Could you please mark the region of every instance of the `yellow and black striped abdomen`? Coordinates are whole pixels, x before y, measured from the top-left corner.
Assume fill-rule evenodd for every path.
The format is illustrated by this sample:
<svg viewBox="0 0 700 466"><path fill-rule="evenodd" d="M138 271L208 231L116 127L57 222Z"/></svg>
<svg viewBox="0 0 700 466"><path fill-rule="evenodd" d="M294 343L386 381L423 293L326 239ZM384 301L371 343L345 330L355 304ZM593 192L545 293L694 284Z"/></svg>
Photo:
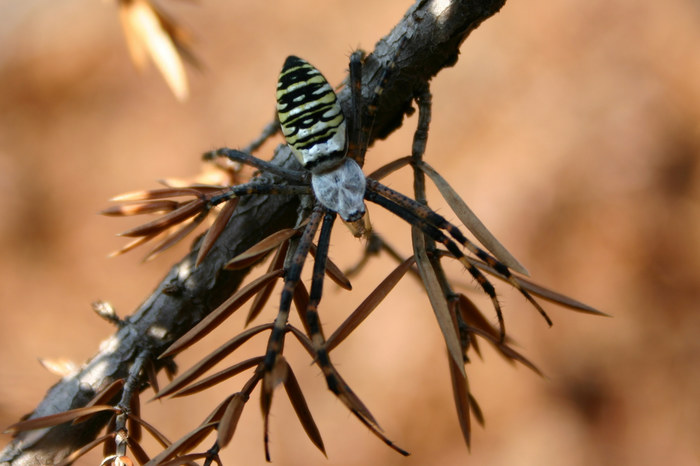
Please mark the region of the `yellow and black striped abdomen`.
<svg viewBox="0 0 700 466"><path fill-rule="evenodd" d="M296 156L305 168L314 172L321 172L329 170L340 164L346 153L346 128L345 119L335 93L320 71L304 60L290 55L285 62L279 78L277 89L277 110L281 128L287 142Z"/></svg>

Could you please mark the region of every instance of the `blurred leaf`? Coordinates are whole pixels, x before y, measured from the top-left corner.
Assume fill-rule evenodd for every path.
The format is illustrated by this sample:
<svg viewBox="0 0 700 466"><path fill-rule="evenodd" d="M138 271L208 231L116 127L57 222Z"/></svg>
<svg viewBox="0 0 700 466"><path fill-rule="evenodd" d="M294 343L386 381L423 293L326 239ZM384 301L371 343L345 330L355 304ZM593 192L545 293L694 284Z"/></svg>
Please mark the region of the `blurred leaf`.
<svg viewBox="0 0 700 466"><path fill-rule="evenodd" d="M235 394L235 393L228 396L221 402L217 406L206 418L202 423L202 425L209 424L218 424L222 418L228 404L231 399Z"/></svg>
<svg viewBox="0 0 700 466"><path fill-rule="evenodd" d="M114 441L107 441L103 443L102 454L103 458L111 457L116 455L117 445L118 442L121 443L123 442L123 436L119 436L115 435ZM112 415L109 420L106 426L106 432L117 432L116 423L117 415Z"/></svg>
<svg viewBox="0 0 700 466"><path fill-rule="evenodd" d="M500 354L505 357L507 361L512 363L519 362L529 368L534 372L543 377L543 374L537 366L524 356L505 343L501 343L500 338L495 338L491 335L474 326L471 331L487 340L489 342L494 345Z"/></svg>
<svg viewBox="0 0 700 466"><path fill-rule="evenodd" d="M104 388L93 397L93 399L88 402L85 407L87 407L104 404L105 405L109 403L120 393L125 382L125 379L121 378L115 380Z"/></svg>
<svg viewBox="0 0 700 466"><path fill-rule="evenodd" d="M176 26L164 23L164 19L147 0L131 0L127 1L120 1L120 18L132 59L139 68L144 68L148 56L153 61L163 76L171 90L178 100L185 100L188 95L188 87L186 74L175 44L175 39L166 29L165 25L172 29Z"/></svg>
<svg viewBox="0 0 700 466"><path fill-rule="evenodd" d="M477 401L473 395L469 392L469 402L472 414L477 421L482 427L485 426L485 419L482 411Z"/></svg>
<svg viewBox="0 0 700 466"><path fill-rule="evenodd" d="M78 372L79 366L74 362L68 359L62 358L57 359L53 359L39 358L39 363L46 369L51 373L60 377L65 377L69 376Z"/></svg>
<svg viewBox="0 0 700 466"><path fill-rule="evenodd" d="M512 360L517 361L529 368L538 375L545 376L540 369L526 357L511 347L503 343L498 343L498 347L499 351Z"/></svg>
<svg viewBox="0 0 700 466"><path fill-rule="evenodd" d="M491 336L496 341L500 338L500 334L498 330L488 322L486 318L468 297L461 293L460 293L458 298L459 310L464 321L469 325L480 329ZM506 342L510 337L506 336Z"/></svg>
<svg viewBox="0 0 700 466"><path fill-rule="evenodd" d="M128 243L120 249L116 251L111 252L108 257L112 258L126 253L134 249L139 246L148 242L160 235L160 232L157 232L150 235L145 236L136 238Z"/></svg>

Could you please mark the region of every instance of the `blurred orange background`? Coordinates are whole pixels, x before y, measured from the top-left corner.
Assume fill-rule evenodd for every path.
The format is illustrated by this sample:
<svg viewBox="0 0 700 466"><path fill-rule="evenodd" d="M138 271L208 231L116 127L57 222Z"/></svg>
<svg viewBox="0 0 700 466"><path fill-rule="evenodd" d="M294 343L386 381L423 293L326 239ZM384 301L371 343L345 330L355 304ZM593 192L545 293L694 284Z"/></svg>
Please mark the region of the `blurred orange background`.
<svg viewBox="0 0 700 466"><path fill-rule="evenodd" d="M555 326L550 329L520 296L500 286L509 334L548 377L543 380L522 367L512 367L490 350L467 367L472 389L486 415L486 428L474 427L471 454L463 444L454 411L444 347L426 297L409 277L333 355L342 374L372 411L390 438L413 454L404 459L376 440L327 390L318 370L291 343L287 349L327 446L327 461L307 440L284 394L276 397L270 424L274 465L457 465L700 464L700 117L700 5L695 1L533 1L508 3L465 41L458 65L439 74L432 83L434 109L426 159L452 183L490 229L529 270L534 280L612 314L613 318L592 317L547 305ZM133 312L189 244L142 265L139 252L108 260L106 254L125 243L114 235L135 222L96 216L110 197L122 192L156 186L157 178L190 176L201 170L200 154L215 147L247 145L273 116L276 77L286 55L297 54L316 64L333 84L342 81L353 48L370 49L402 17L410 1L375 1L160 2L195 34L195 50L206 66L202 73L189 70L191 99L178 104L155 69L139 75L130 62L114 3L81 0L0 3L0 250L0 425L7 426L32 409L57 378L39 366L36 358L86 360L114 329L91 313L91 301L108 299L122 316ZM238 390L243 382L239 378L195 397L146 405L143 415L173 440L192 428L227 394ZM395 265L380 257L355 281L351 294L328 286L321 310L325 324L332 330ZM260 416L255 397L245 411L233 441L222 454L225 464L264 464ZM367 171L409 152L415 116L387 141L377 143L367 156ZM411 252L409 228L371 205L372 222L405 256ZM346 268L355 261L363 246L340 227L334 234L330 257ZM185 368L242 327L242 313L178 361ZM490 307L467 274L455 268L450 272L486 310ZM408 171L389 177L390 186L410 193ZM430 202L443 214L455 219L433 189ZM250 354L260 353L264 340L251 342ZM98 452L79 464L99 464ZM269 305L264 319L272 319L275 305Z"/></svg>

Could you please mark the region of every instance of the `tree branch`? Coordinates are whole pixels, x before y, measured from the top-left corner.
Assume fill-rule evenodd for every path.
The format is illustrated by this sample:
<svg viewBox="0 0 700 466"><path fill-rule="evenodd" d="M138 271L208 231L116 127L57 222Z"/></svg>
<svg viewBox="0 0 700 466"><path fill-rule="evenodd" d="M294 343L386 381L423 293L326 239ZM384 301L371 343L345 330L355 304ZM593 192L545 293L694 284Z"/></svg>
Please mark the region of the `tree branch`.
<svg viewBox="0 0 700 466"><path fill-rule="evenodd" d="M202 264L194 268L198 245L171 269L156 289L113 336L104 342L95 356L76 374L64 378L51 388L31 416L39 417L83 406L100 390L115 380L126 377L136 357L145 348L158 355L235 291L249 270L229 271L221 269L227 260L244 251L261 239L279 229L293 227L297 219L298 199L282 196L254 196L242 199L228 226ZM506 0L421 1L412 6L393 30L377 44L373 53L367 57L363 71L364 95L369 96L380 80L382 66L395 56L397 47L403 37L408 37L396 59L396 68L382 96L369 142L386 137L400 126L416 92L442 69L456 64L461 43L483 21L497 12ZM20 433L0 454L2 464L21 465L54 464L95 438L107 420L107 416L95 416L86 422ZM276 163L292 168L299 168L286 146L279 149L274 159ZM345 88L338 94L347 116L351 114L349 89Z"/></svg>

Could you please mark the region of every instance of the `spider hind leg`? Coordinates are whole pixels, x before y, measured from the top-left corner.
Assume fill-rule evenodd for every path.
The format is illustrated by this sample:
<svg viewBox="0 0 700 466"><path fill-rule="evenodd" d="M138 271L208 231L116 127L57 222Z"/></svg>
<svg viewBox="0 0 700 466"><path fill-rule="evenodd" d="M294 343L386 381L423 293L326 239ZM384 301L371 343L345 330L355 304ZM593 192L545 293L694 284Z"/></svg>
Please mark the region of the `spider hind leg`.
<svg viewBox="0 0 700 466"><path fill-rule="evenodd" d="M409 454L398 446L383 434L376 420L369 410L343 379L332 364L318 315L318 307L321 300L332 227L336 216L335 212L330 211L325 213L316 251L309 301L305 315L306 321L315 355L315 360L324 375L328 387L363 424L375 435L391 448L405 456Z"/></svg>

